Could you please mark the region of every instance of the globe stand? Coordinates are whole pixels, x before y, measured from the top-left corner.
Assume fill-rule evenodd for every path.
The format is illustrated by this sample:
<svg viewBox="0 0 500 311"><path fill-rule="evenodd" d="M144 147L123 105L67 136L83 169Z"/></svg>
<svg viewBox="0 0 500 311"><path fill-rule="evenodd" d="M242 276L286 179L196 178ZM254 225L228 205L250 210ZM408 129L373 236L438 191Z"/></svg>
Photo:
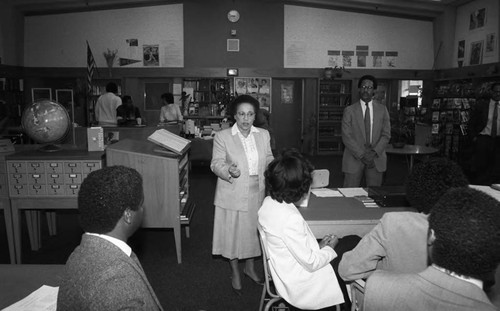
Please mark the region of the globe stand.
<svg viewBox="0 0 500 311"><path fill-rule="evenodd" d="M58 145L52 144L48 144L41 147L37 150L44 152L56 152L62 150L62 149L63 148Z"/></svg>

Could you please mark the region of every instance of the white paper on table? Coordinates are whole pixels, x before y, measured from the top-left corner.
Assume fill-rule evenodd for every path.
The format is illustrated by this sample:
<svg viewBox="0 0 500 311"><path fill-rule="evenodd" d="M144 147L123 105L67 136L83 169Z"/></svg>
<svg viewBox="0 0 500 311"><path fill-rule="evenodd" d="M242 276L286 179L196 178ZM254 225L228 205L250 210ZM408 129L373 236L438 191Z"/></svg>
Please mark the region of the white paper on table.
<svg viewBox="0 0 500 311"><path fill-rule="evenodd" d="M368 196L368 194L363 188L359 187L356 188L338 188L339 191L346 197L367 196Z"/></svg>
<svg viewBox="0 0 500 311"><path fill-rule="evenodd" d="M469 185L469 187L483 192L491 196L499 201L500 201L500 191L494 189L489 186L477 185Z"/></svg>
<svg viewBox="0 0 500 311"><path fill-rule="evenodd" d="M3 311L22 311L35 310L52 311L56 311L57 305L57 298L59 287L53 287L44 285L39 288L23 299L17 302L2 310Z"/></svg>
<svg viewBox="0 0 500 311"><path fill-rule="evenodd" d="M318 197L343 197L342 193L336 190L325 188L314 188L316 189L311 189L311 192Z"/></svg>

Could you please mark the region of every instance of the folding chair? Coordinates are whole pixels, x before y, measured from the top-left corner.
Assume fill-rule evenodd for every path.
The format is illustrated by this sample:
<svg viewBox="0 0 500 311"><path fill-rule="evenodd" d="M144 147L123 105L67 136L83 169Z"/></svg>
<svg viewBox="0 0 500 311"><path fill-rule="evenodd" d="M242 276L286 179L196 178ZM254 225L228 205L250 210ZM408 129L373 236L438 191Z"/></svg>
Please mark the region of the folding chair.
<svg viewBox="0 0 500 311"><path fill-rule="evenodd" d="M260 225L258 225L259 237L260 242L262 250L263 263L265 280L259 307L259 311L268 311L272 305L283 299L275 289L275 287L271 288L272 282L272 278L269 267L269 254L268 256L265 240L265 235ZM287 306L283 308L280 308L280 310L289 310Z"/></svg>
<svg viewBox="0 0 500 311"><path fill-rule="evenodd" d="M363 309L364 289L365 285L365 281L361 279L359 279L354 281L350 284L351 288L352 304L351 311L362 311Z"/></svg>

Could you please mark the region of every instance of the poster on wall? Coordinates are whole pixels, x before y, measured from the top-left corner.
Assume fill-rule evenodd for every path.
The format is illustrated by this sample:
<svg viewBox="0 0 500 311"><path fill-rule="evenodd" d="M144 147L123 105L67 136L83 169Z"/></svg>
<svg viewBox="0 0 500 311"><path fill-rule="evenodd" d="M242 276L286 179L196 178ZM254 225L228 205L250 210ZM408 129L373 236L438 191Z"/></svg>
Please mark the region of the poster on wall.
<svg viewBox="0 0 500 311"><path fill-rule="evenodd" d="M235 79L235 89L236 95L241 95L245 94L250 95L257 99L259 102L259 107L270 112L271 112L271 96L270 92L271 86L271 78L267 77L239 77Z"/></svg>
<svg viewBox="0 0 500 311"><path fill-rule="evenodd" d="M32 101L35 102L39 100L46 99L52 100L51 92L51 88L32 88Z"/></svg>
<svg viewBox="0 0 500 311"><path fill-rule="evenodd" d="M482 63L483 42L483 41L484 40L479 40L481 41L472 42L471 44L469 65L478 65Z"/></svg>
<svg viewBox="0 0 500 311"><path fill-rule="evenodd" d="M382 58L383 60L384 52L382 51L373 51L372 54L373 63L373 67L379 68L382 67Z"/></svg>
<svg viewBox="0 0 500 311"><path fill-rule="evenodd" d="M485 52L485 56L489 56L493 55L496 49L496 35L495 33L491 33L486 35L486 41Z"/></svg>
<svg viewBox="0 0 500 311"><path fill-rule="evenodd" d="M385 51L386 61L387 67L392 68L398 67L397 66L396 61L398 56L398 52L392 51L387 51L386 53Z"/></svg>
<svg viewBox="0 0 500 311"><path fill-rule="evenodd" d="M463 65L465 56L465 40L460 40L458 41L457 54L457 58L458 66L460 69Z"/></svg>
<svg viewBox="0 0 500 311"><path fill-rule="evenodd" d="M286 83L282 83L281 86L280 95L281 93L281 103L284 104L293 104L293 99L294 101L293 94L294 82L288 82Z"/></svg>
<svg viewBox="0 0 500 311"><path fill-rule="evenodd" d="M475 29L484 27L486 23L486 10L487 9L483 8L482 9L476 10L470 14L469 23L469 30L473 30Z"/></svg>
<svg viewBox="0 0 500 311"><path fill-rule="evenodd" d="M328 53L328 67L333 67L331 68L338 67L342 67L342 61L340 53L340 50L328 50L327 55Z"/></svg>
<svg viewBox="0 0 500 311"><path fill-rule="evenodd" d="M343 67L352 67L352 58L354 55L354 51L342 51Z"/></svg>
<svg viewBox="0 0 500 311"><path fill-rule="evenodd" d="M159 66L159 45L143 45L143 65L147 67Z"/></svg>

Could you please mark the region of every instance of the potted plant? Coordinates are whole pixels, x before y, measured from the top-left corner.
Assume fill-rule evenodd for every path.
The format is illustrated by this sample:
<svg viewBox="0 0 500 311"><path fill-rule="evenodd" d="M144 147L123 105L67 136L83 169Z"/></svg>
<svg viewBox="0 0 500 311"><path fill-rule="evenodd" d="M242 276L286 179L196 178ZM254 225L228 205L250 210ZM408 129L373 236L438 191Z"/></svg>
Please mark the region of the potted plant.
<svg viewBox="0 0 500 311"><path fill-rule="evenodd" d="M391 119L391 142L394 148L403 148L408 142L412 134L411 130L410 125L406 120L405 116L402 110L399 110Z"/></svg>

